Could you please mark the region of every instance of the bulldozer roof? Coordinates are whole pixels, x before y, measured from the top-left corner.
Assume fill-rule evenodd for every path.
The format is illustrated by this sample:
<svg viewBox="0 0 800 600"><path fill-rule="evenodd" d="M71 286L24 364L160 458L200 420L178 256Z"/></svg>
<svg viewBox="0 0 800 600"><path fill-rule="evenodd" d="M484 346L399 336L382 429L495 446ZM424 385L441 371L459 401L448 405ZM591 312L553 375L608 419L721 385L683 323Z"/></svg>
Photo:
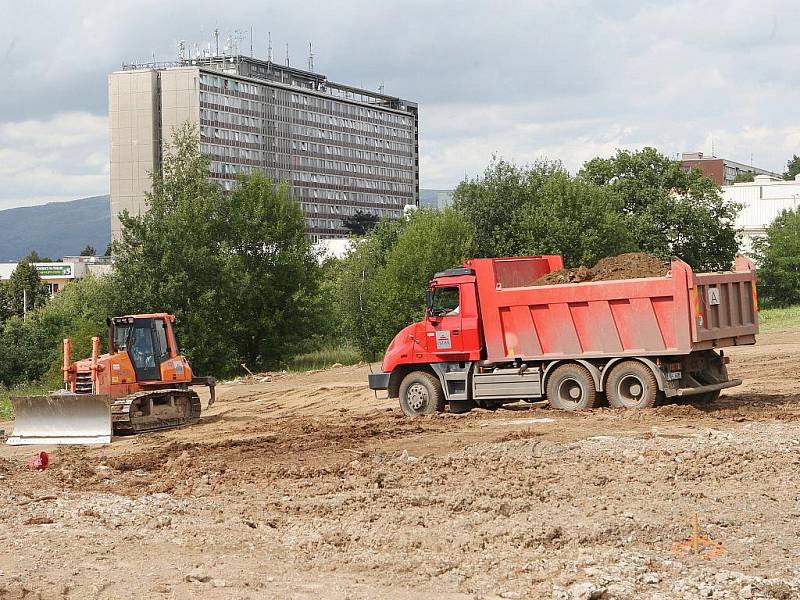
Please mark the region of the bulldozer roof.
<svg viewBox="0 0 800 600"><path fill-rule="evenodd" d="M175 322L175 315L168 313L150 313L146 314L139 314L125 315L111 318L115 320L118 319L133 319L162 318L170 320L171 322Z"/></svg>

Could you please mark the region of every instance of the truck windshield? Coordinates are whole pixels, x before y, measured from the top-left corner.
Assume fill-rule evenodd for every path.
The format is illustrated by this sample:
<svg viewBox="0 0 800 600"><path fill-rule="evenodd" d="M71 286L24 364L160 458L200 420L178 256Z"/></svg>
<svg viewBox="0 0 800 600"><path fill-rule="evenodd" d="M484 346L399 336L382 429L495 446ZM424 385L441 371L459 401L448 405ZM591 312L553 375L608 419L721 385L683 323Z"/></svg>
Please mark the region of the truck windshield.
<svg viewBox="0 0 800 600"><path fill-rule="evenodd" d="M436 288L434 291L430 313L433 316L439 316L458 315L460 312L459 289L457 285L452 287L444 287Z"/></svg>

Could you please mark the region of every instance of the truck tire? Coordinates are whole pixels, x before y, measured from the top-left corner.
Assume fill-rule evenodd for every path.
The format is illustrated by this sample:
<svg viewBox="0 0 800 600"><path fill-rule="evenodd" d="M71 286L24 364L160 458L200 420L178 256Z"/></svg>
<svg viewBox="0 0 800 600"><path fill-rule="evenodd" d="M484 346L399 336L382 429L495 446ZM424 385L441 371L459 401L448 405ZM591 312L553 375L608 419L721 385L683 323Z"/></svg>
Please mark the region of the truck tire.
<svg viewBox="0 0 800 600"><path fill-rule="evenodd" d="M565 364L556 368L548 378L547 385L547 397L551 406L557 409L571 411L590 409L594 406L597 400L597 393L594 381L589 371L583 366L576 364Z"/></svg>
<svg viewBox="0 0 800 600"><path fill-rule="evenodd" d="M654 407L659 397L658 384L656 378L650 369L644 364L634 360L627 360L615 366L612 370L606 382L606 393L611 407L637 409Z"/></svg>
<svg viewBox="0 0 800 600"><path fill-rule="evenodd" d="M405 416L412 417L443 411L445 404L444 395L439 381L435 376L423 371L412 371L402 380L399 390L399 398L401 409Z"/></svg>

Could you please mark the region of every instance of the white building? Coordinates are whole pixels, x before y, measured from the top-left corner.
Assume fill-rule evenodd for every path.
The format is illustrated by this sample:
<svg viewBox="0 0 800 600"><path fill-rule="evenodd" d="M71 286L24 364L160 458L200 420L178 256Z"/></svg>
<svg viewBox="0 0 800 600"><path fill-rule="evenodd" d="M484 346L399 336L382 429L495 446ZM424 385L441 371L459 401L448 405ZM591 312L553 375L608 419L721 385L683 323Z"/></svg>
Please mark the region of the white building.
<svg viewBox="0 0 800 600"><path fill-rule="evenodd" d="M756 175L753 182L736 183L728 186L722 186L722 191L725 199L741 204L743 207L737 219L736 226L743 231L743 237L741 245L741 251L747 254L752 253L754 240L765 236L767 226L785 209L797 209L800 205L800 174L793 180L788 181L767 175Z"/></svg>
<svg viewBox="0 0 800 600"><path fill-rule="evenodd" d="M37 262L33 264L42 280L47 286L51 296L63 289L70 282L84 277L89 274L99 276L111 273L112 265L109 257L65 256L61 262ZM7 281L17 268L18 262L11 262L7 263L0 263L0 281Z"/></svg>

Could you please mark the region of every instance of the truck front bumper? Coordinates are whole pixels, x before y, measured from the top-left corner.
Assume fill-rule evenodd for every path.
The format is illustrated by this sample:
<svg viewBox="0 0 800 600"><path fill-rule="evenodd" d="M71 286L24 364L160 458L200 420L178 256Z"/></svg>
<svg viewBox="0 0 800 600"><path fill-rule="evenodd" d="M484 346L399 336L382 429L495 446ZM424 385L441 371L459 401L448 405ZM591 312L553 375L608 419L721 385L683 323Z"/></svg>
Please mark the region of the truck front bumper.
<svg viewBox="0 0 800 600"><path fill-rule="evenodd" d="M387 390L389 386L389 382L391 373L387 373L379 372L379 373L368 374L369 388L373 390Z"/></svg>

